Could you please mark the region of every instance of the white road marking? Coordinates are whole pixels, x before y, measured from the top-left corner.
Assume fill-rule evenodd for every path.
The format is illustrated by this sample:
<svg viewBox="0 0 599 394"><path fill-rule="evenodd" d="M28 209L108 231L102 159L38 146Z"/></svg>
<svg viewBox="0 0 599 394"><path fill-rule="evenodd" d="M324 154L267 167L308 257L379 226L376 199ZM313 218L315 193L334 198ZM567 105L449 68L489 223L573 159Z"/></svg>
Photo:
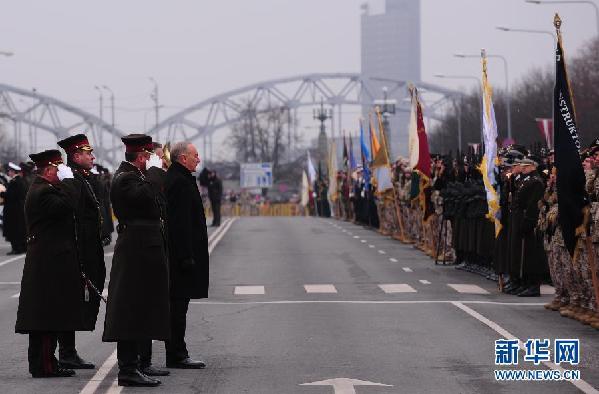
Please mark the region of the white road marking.
<svg viewBox="0 0 599 394"><path fill-rule="evenodd" d="M411 268L407 267L403 267L403 269L402 267L403 271L408 272L413 272Z"/></svg>
<svg viewBox="0 0 599 394"><path fill-rule="evenodd" d="M378 253L381 254L385 254L387 253L383 250L378 250Z"/></svg>
<svg viewBox="0 0 599 394"><path fill-rule="evenodd" d="M115 349L112 354L108 357L92 378L88 382L80 392L80 394L95 394L97 389L117 362L117 350ZM209 255L211 254L214 248L235 219L228 218L219 229L211 234L208 239L209 247ZM122 389L118 384L118 379L114 380L107 393L115 394L119 394ZM215 237L221 234L219 238ZM112 251L109 255L113 255ZM107 289L105 289L105 290L107 294Z"/></svg>
<svg viewBox="0 0 599 394"><path fill-rule="evenodd" d="M514 339L518 340L520 349L526 351L524 344L521 340L497 324L464 304L464 302L458 302L454 301L451 303L490 328L506 339ZM584 393L598 393L597 390L584 380L568 380L571 383ZM545 366L552 370L559 371L563 374L564 370L562 367L551 362L541 361Z"/></svg>
<svg viewBox="0 0 599 394"><path fill-rule="evenodd" d="M361 238L360 237L356 235L354 236L353 237L353 238L357 239Z"/></svg>
<svg viewBox="0 0 599 394"><path fill-rule="evenodd" d="M213 239L211 243L209 239L209 245L208 250L210 255L216 246L224 236L236 219L237 218L230 218L229 221L224 224L223 227L222 231L218 232L218 233Z"/></svg>
<svg viewBox="0 0 599 394"><path fill-rule="evenodd" d="M395 263L399 262L398 261L397 259L393 258L389 258L389 261Z"/></svg>
<svg viewBox="0 0 599 394"><path fill-rule="evenodd" d="M489 294L489 292L479 286L470 284L448 284L446 285L452 288L456 291L460 293L467 294Z"/></svg>
<svg viewBox="0 0 599 394"><path fill-rule="evenodd" d="M545 285L541 285L540 290L541 295L554 295L555 293L555 289L553 286Z"/></svg>
<svg viewBox="0 0 599 394"><path fill-rule="evenodd" d="M347 234L351 236L352 235L354 234L351 232L347 232Z"/></svg>
<svg viewBox="0 0 599 394"><path fill-rule="evenodd" d="M80 392L80 394L94 394L97 389L102 382L106 377L111 370L115 365L117 361L117 353L116 348L113 352L106 360L96 373L89 381Z"/></svg>
<svg viewBox="0 0 599 394"><path fill-rule="evenodd" d="M321 293L328 294L337 293L337 290L334 285L330 284L321 284L319 285L304 285L304 290L305 288L306 293Z"/></svg>
<svg viewBox="0 0 599 394"><path fill-rule="evenodd" d="M391 385L361 380L346 378L337 378L333 379L329 379L321 381L299 384L302 386L332 386L335 394L356 394L354 386L375 386L394 387Z"/></svg>
<svg viewBox="0 0 599 394"><path fill-rule="evenodd" d="M375 245L369 244L369 246L368 244L369 248L375 248Z"/></svg>
<svg viewBox="0 0 599 394"><path fill-rule="evenodd" d="M431 282L427 280L419 280L420 283L428 285L432 283Z"/></svg>
<svg viewBox="0 0 599 394"><path fill-rule="evenodd" d="M413 293L417 292L417 290L407 284L380 284L382 285L378 285L384 292L388 294L399 293Z"/></svg>
<svg viewBox="0 0 599 394"><path fill-rule="evenodd" d="M235 295L264 295L265 293L265 287L263 286L236 286L234 292Z"/></svg>
<svg viewBox="0 0 599 394"><path fill-rule="evenodd" d="M18 298L20 296L20 292L18 293L17 293L11 296L11 298Z"/></svg>
<svg viewBox="0 0 599 394"><path fill-rule="evenodd" d="M10 263L17 260L21 259L25 257L25 254L19 254L21 255L17 255L4 261L0 262L0 267Z"/></svg>
<svg viewBox="0 0 599 394"><path fill-rule="evenodd" d="M103 255L106 257L112 257L114 255L114 251L106 253Z"/></svg>
<svg viewBox="0 0 599 394"><path fill-rule="evenodd" d="M106 392L106 394L119 394L122 392L123 388L123 387L118 385L118 379L119 378L115 379L109 388Z"/></svg>
<svg viewBox="0 0 599 394"><path fill-rule="evenodd" d="M20 280L19 282L0 282L0 285L19 285L21 284Z"/></svg>
<svg viewBox="0 0 599 394"><path fill-rule="evenodd" d="M276 305L313 304L346 304L369 305L375 305L379 304L383 305L404 304L452 304L456 302L452 300L392 300L380 301L358 300L282 300L280 301L228 301L224 302L212 301L190 301L190 304L207 305L221 306L226 305ZM460 301L461 303L466 304L501 305L502 306L528 306L541 307L546 303L516 302L502 302L479 300L472 301Z"/></svg>
<svg viewBox="0 0 599 394"><path fill-rule="evenodd" d="M102 296L106 298L108 295L108 290L106 287L104 290L103 288L102 295Z"/></svg>
<svg viewBox="0 0 599 394"><path fill-rule="evenodd" d="M366 243L367 241L363 239L361 241L362 243Z"/></svg>

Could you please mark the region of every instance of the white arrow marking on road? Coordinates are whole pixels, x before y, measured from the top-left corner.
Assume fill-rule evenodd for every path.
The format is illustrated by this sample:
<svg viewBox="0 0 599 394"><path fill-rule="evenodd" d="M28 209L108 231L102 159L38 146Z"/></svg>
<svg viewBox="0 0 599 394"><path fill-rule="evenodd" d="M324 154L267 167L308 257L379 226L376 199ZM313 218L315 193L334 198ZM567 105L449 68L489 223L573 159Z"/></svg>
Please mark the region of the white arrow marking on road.
<svg viewBox="0 0 599 394"><path fill-rule="evenodd" d="M321 381L314 382L301 384L299 385L306 386L333 386L334 392L336 394L356 394L354 386L373 386L394 387L390 385L379 383L354 379L344 378L336 378L334 379L329 379Z"/></svg>

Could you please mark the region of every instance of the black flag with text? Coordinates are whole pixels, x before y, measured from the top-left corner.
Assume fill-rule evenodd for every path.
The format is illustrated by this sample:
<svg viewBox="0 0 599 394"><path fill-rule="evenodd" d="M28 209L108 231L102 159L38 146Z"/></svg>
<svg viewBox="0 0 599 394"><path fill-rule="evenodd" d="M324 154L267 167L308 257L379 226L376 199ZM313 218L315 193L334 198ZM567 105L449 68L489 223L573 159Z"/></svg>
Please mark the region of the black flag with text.
<svg viewBox="0 0 599 394"><path fill-rule="evenodd" d="M573 99L567 74L562 45L560 36L556 50L556 76L554 94L554 137L555 165L557 169L557 179L558 213L559 211L558 221L561 228L565 244L571 256L574 255L577 237L577 230L582 226L584 217L583 212L589 201L585 188L585 176L580 156L581 143L579 138Z"/></svg>

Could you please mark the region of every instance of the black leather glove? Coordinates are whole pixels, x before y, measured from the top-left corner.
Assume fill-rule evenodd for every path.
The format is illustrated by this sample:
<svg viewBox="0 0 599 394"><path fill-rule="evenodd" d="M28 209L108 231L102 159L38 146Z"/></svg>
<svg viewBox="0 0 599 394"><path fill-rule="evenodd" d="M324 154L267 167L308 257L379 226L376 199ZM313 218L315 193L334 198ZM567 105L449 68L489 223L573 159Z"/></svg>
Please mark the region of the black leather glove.
<svg viewBox="0 0 599 394"><path fill-rule="evenodd" d="M188 271L192 270L195 265L195 260L192 258L188 258L181 260L180 264L183 271Z"/></svg>

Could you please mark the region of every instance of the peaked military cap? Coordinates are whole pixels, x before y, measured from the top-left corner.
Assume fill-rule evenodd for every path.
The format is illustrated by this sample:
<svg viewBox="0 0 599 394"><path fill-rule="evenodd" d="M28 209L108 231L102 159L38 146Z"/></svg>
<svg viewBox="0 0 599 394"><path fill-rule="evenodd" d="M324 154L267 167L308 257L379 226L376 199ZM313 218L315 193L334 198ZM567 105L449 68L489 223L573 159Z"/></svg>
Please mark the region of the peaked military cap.
<svg viewBox="0 0 599 394"><path fill-rule="evenodd" d="M126 152L131 153L144 152L153 153L154 149L151 136L143 134L130 134L121 138L126 147Z"/></svg>
<svg viewBox="0 0 599 394"><path fill-rule="evenodd" d="M63 163L62 157L60 151L55 149L51 150L46 150L42 152L28 155L35 164L37 168L44 168L48 166L53 166L57 167L58 165Z"/></svg>
<svg viewBox="0 0 599 394"><path fill-rule="evenodd" d="M78 134L73 136L68 137L60 141L58 141L58 145L66 151L67 155L69 155L79 150L87 151L91 152L93 150L89 143L88 138L83 134Z"/></svg>

